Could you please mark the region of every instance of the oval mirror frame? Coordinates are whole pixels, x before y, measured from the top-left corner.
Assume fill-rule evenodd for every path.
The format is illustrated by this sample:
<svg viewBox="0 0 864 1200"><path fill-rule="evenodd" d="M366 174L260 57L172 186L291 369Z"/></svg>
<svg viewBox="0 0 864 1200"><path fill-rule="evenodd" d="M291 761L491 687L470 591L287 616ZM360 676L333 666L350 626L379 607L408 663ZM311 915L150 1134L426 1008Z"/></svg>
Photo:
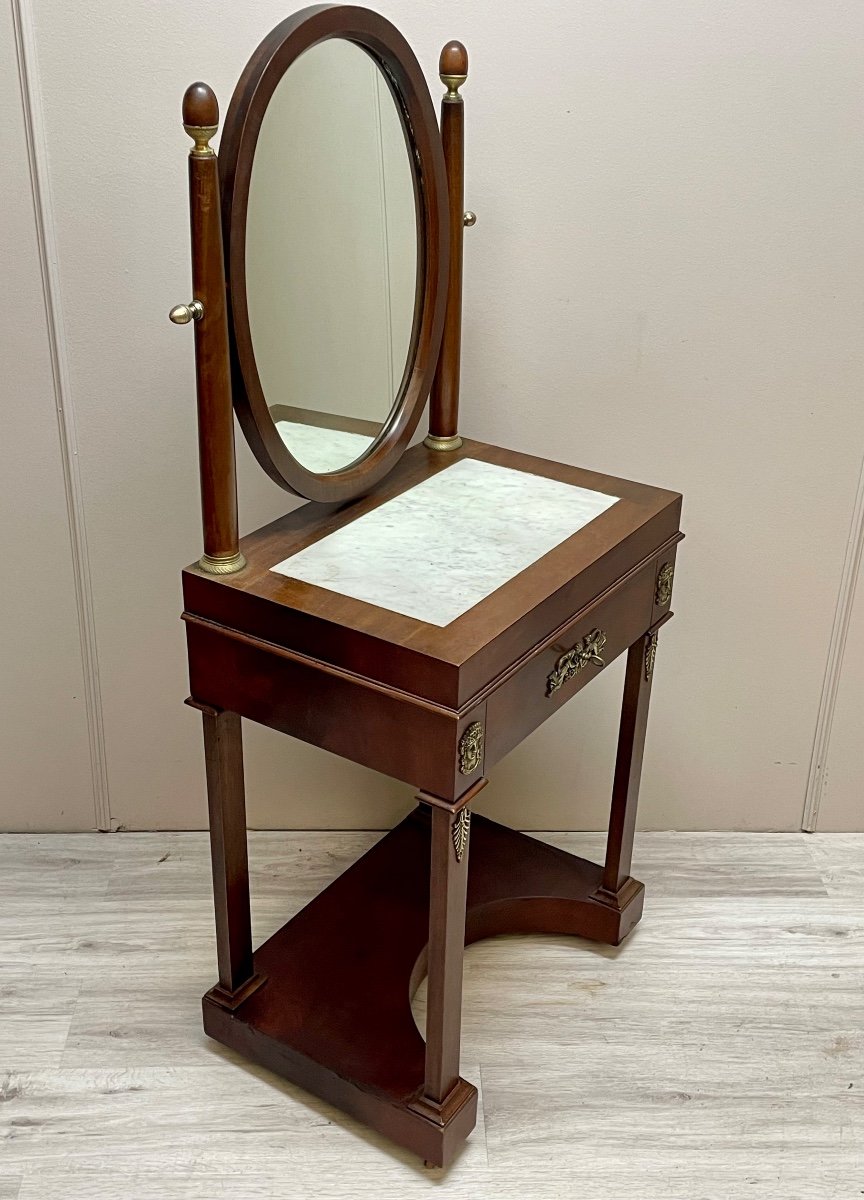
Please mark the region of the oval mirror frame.
<svg viewBox="0 0 864 1200"><path fill-rule="evenodd" d="M439 356L444 321L449 263L449 239L446 168L435 111L423 73L407 41L389 21L368 9L345 5L319 5L299 11L276 26L259 45L240 78L229 106L219 149L222 211L234 407L246 438L261 467L282 487L315 502L343 502L364 494L392 470L406 448L428 399ZM271 97L285 73L302 53L330 38L348 39L370 54L386 78L400 115L412 166L417 224L417 275L412 336L403 379L381 432L366 453L344 468L324 475L307 470L290 452L273 422L259 377L253 349L246 290L246 218L253 163L260 128Z"/></svg>

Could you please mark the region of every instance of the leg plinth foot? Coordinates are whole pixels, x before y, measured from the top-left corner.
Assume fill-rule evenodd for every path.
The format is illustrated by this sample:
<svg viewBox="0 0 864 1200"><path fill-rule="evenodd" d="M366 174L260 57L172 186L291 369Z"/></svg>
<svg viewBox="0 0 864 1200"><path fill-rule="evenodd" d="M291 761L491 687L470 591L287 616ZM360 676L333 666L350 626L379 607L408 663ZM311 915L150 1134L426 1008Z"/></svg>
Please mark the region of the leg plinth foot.
<svg viewBox="0 0 864 1200"><path fill-rule="evenodd" d="M601 886L593 896L600 903L605 904L619 912L627 910L637 896L644 892L644 885L635 879L628 876L617 892L610 892Z"/></svg>
<svg viewBox="0 0 864 1200"><path fill-rule="evenodd" d="M443 1101L439 1102L422 1095L418 1096L409 1106L411 1110L441 1126L449 1124L463 1107L470 1102L476 1102L477 1088L460 1077L455 1086Z"/></svg>
<svg viewBox="0 0 864 1200"><path fill-rule="evenodd" d="M644 884L629 876L617 893L610 893L604 890L602 886L595 891L592 898L615 914L614 928L609 942L616 946L621 944L639 921L642 915L644 899Z"/></svg>
<svg viewBox="0 0 864 1200"><path fill-rule="evenodd" d="M219 984L215 985L207 994L208 998L231 1013L239 1008L249 996L266 982L265 976L256 973L248 980L233 992L229 992Z"/></svg>

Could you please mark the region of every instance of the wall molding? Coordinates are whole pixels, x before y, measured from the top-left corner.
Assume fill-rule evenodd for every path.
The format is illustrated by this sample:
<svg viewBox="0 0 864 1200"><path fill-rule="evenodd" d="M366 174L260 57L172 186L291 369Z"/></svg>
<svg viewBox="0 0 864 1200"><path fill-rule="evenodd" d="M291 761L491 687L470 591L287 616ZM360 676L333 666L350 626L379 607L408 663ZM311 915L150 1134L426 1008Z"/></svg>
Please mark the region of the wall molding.
<svg viewBox="0 0 864 1200"><path fill-rule="evenodd" d="M52 204L32 13L29 0L12 0L11 5L34 218L37 239L67 510L70 545L84 684L84 695L89 742L95 826L100 830L110 830L109 791L91 573L87 541L84 498L79 463L75 418L71 395Z"/></svg>
<svg viewBox="0 0 864 1200"><path fill-rule="evenodd" d="M817 828L820 806L825 787L831 736L846 645L864 547L864 458L862 458L831 634L817 718L802 819L802 830L813 833Z"/></svg>

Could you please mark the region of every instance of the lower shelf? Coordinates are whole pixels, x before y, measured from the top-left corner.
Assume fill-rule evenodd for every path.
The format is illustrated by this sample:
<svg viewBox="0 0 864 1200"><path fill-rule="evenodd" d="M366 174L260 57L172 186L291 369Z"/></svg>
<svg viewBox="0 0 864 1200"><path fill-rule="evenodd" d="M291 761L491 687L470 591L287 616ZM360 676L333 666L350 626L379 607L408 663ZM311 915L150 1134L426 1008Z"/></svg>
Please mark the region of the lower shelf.
<svg viewBox="0 0 864 1200"><path fill-rule="evenodd" d="M210 1036L342 1109L438 1166L447 1164L476 1121L477 1089L463 1080L442 1124L411 1108L423 1086L425 1044L413 1020L410 1001L426 970L430 837L428 814L419 807L260 947L255 954L255 970L264 982L230 1010L215 988L204 997L204 1028ZM641 917L643 887L633 883L622 911L596 898L602 868L476 815L471 824L465 944L502 933L535 932L570 934L617 945Z"/></svg>

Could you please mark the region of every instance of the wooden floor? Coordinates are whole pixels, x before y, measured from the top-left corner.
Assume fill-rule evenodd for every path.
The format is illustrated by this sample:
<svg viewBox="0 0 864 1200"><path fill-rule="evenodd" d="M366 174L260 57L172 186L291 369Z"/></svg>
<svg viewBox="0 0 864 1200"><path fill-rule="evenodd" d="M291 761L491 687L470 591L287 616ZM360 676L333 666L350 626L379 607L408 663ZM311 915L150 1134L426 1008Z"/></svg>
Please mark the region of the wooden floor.
<svg viewBox="0 0 864 1200"><path fill-rule="evenodd" d="M198 833L0 837L0 1200L257 1200L261 1198L405 1198L438 1194L460 1200L728 1200L839 1200L864 1195L864 836L649 834L638 837L635 873L648 885L644 922L618 951L564 938L504 938L477 944L466 955L463 1074L481 1089L477 1129L450 1172L431 1171L327 1106L208 1041L201 1032L199 997L215 980L206 837ZM376 839L374 834L259 833L250 835L256 941L264 938ZM601 853L598 835L547 835L547 840L591 858Z"/></svg>

